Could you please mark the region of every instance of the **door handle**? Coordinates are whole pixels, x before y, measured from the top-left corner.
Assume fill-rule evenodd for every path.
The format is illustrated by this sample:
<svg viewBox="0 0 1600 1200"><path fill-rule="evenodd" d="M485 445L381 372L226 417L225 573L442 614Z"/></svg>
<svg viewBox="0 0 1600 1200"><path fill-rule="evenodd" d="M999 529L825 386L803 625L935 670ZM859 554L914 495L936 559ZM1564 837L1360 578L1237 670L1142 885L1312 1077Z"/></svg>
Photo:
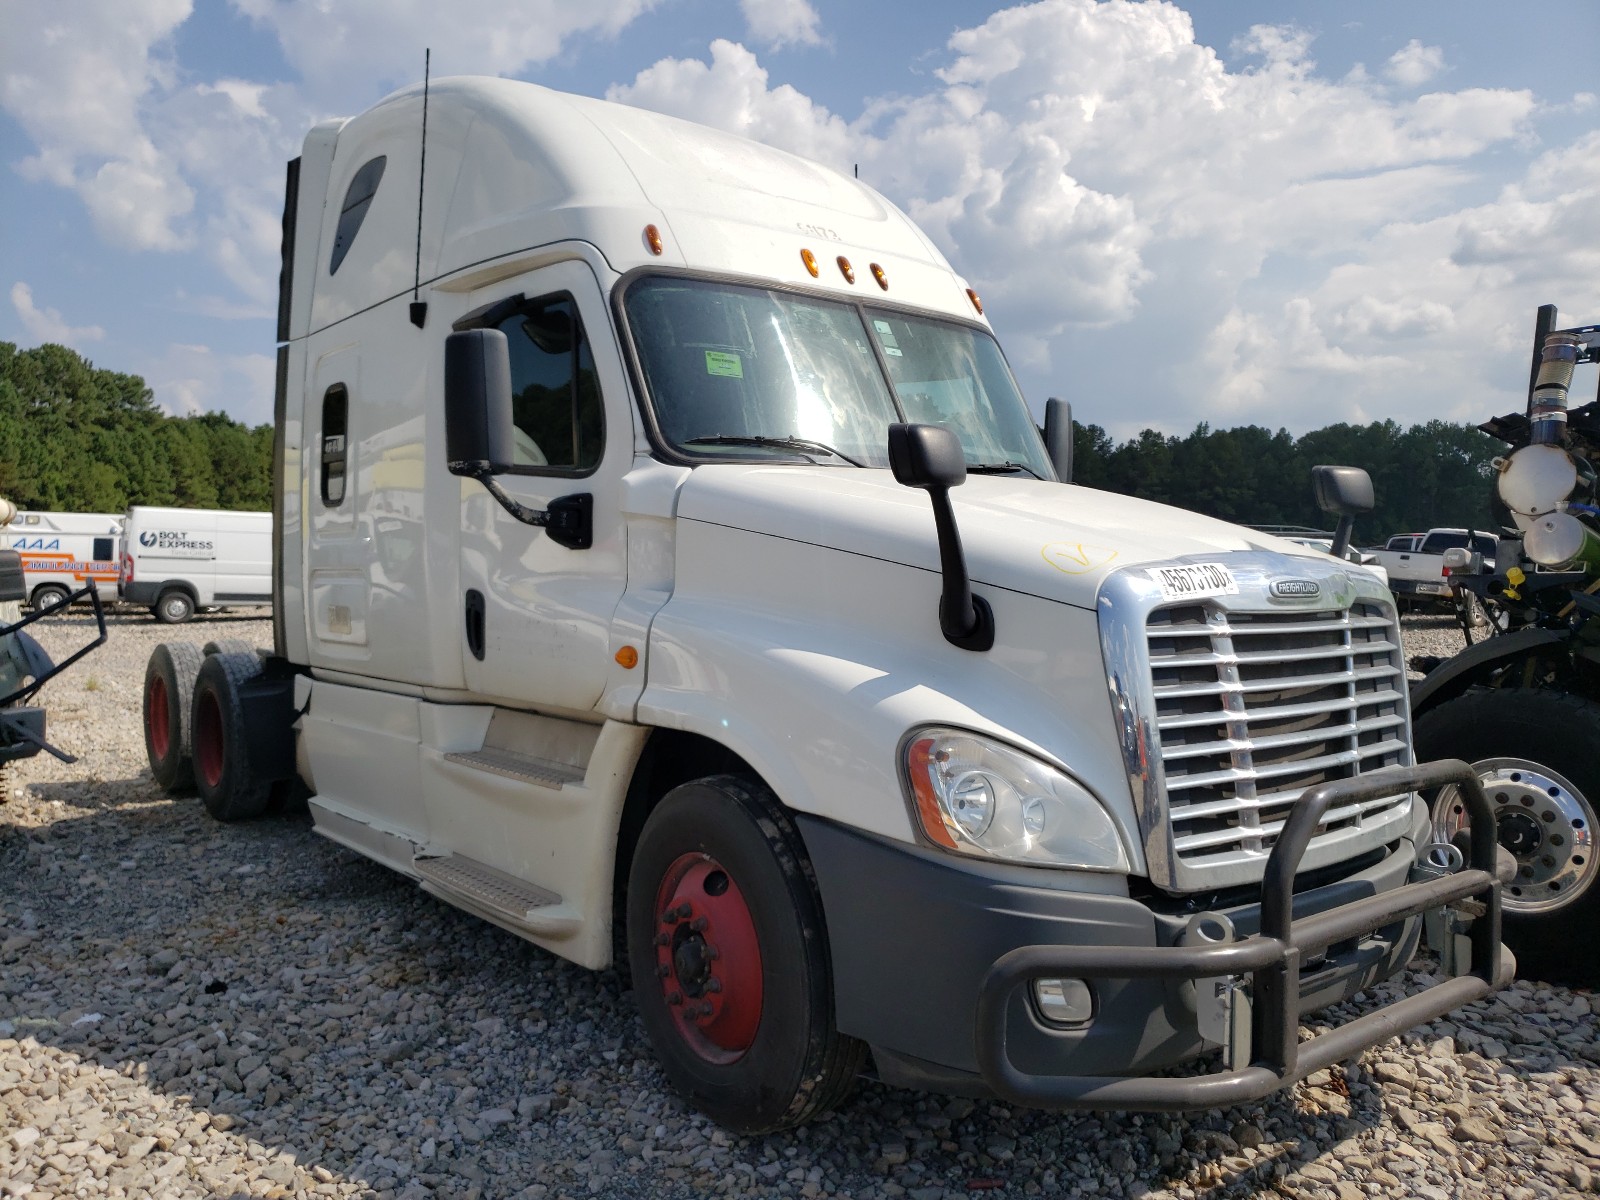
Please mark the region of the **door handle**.
<svg viewBox="0 0 1600 1200"><path fill-rule="evenodd" d="M476 589L469 589L466 593L464 609L466 639L469 650L478 661L483 661L485 656L485 634L486 608L483 594Z"/></svg>

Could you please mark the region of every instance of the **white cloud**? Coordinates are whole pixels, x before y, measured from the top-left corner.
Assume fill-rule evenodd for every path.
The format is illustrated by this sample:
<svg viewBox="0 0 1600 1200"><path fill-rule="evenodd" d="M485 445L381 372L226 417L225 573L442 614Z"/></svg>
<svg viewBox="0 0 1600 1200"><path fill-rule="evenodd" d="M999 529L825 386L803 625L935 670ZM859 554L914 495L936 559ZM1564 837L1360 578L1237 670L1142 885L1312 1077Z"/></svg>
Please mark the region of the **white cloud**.
<svg viewBox="0 0 1600 1200"><path fill-rule="evenodd" d="M192 206L192 194L152 143L138 116L147 95L170 84L173 70L161 47L190 13L190 0L85 0L65 7L50 0L9 0L5 36L0 42L0 103L40 149L20 165L26 177L80 190L102 235L114 243L136 249L173 249L184 243L174 224Z"/></svg>
<svg viewBox="0 0 1600 1200"><path fill-rule="evenodd" d="M1444 68L1443 49L1437 46L1426 46L1416 39L1412 39L1400 50L1389 58L1384 73L1391 79L1405 87L1416 87L1432 79Z"/></svg>
<svg viewBox="0 0 1600 1200"><path fill-rule="evenodd" d="M422 79L424 48L431 48L434 75L511 74L551 60L577 36L613 36L660 0L506 0L490 9L468 13L433 0L288 0L232 0L236 9L274 34L313 98L345 114L363 109L384 92Z"/></svg>
<svg viewBox="0 0 1600 1200"><path fill-rule="evenodd" d="M275 360L271 355L220 355L203 345L173 343L160 356L141 363L137 369L152 389L156 403L171 415L182 416L225 409L234 418L252 426L272 422Z"/></svg>
<svg viewBox="0 0 1600 1200"><path fill-rule="evenodd" d="M752 38L773 49L789 44L808 45L820 45L823 40L818 28L820 21L819 15L807 0L739 0L739 4Z"/></svg>
<svg viewBox="0 0 1600 1200"><path fill-rule="evenodd" d="M86 342L104 340L105 332L101 327L94 325L75 327L68 324L59 311L53 308L39 308L35 304L31 287L26 282L18 281L11 287L10 296L14 308L26 331L39 343L56 343L77 348Z"/></svg>
<svg viewBox="0 0 1600 1200"><path fill-rule="evenodd" d="M982 294L999 331L1030 370L1092 392L1110 379L1106 361L1139 361L1141 412L1117 394L1102 413L1080 404L1081 419L1187 427L1219 407L1245 420L1307 428L1348 416L1347 396L1367 411L1422 420L1468 401L1439 381L1397 383L1411 348L1483 337L1494 321L1522 322L1522 295L1496 291L1464 310L1461 289L1491 286L1501 277L1452 268L1451 256L1510 254L1596 200L1575 153L1561 156L1564 191L1465 210L1461 196L1481 191L1488 152L1525 149L1543 108L1530 91L1482 88L1399 97L1361 71L1334 80L1317 73L1310 34L1296 28L1257 26L1235 44L1246 65L1233 69L1196 40L1189 16L1172 4L1044 0L998 12L953 36L937 85L920 95L877 101L851 120L785 85L773 87L757 57L741 45L716 41L707 60L663 59L610 95L767 141L860 174L915 217ZM1406 61L1442 70L1442 56L1419 44ZM1400 229L1427 230L1428 258L1406 240ZM1366 282L1366 297L1343 290L1356 275ZM1432 225L1453 212L1450 239ZM1570 304L1596 293L1584 282Z"/></svg>

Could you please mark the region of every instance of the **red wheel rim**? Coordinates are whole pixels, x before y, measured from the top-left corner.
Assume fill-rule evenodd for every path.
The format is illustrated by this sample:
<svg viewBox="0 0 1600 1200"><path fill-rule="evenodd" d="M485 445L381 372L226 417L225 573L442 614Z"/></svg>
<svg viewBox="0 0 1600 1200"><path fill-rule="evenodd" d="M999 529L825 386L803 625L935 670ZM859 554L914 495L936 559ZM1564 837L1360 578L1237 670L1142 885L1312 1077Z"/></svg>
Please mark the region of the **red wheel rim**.
<svg viewBox="0 0 1600 1200"><path fill-rule="evenodd" d="M224 752L222 730L222 717L219 703L214 693L208 691L203 693L195 714L196 723L193 735L195 764L205 785L214 789L220 785L224 766Z"/></svg>
<svg viewBox="0 0 1600 1200"><path fill-rule="evenodd" d="M698 852L678 857L664 873L656 898L656 971L668 1009L685 1043L706 1061L722 1065L738 1061L753 1043L762 1017L763 979L760 947L751 913L736 882L716 860Z"/></svg>
<svg viewBox="0 0 1600 1200"><path fill-rule="evenodd" d="M163 761L167 758L171 744L171 735L168 692L164 679L158 675L151 680L146 696L147 708L146 715L151 751L155 758Z"/></svg>

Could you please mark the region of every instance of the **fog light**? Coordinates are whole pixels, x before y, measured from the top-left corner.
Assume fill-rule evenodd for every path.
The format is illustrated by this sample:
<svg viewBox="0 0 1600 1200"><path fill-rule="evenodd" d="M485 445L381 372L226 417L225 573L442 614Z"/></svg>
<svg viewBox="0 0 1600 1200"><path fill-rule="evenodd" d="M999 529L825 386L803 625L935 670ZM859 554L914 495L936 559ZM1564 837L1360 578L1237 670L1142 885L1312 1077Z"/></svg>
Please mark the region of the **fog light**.
<svg viewBox="0 0 1600 1200"><path fill-rule="evenodd" d="M1079 979L1040 979L1032 980L1033 999L1040 1015L1049 1024L1060 1027L1076 1027L1088 1024L1093 1018L1093 995L1087 982Z"/></svg>

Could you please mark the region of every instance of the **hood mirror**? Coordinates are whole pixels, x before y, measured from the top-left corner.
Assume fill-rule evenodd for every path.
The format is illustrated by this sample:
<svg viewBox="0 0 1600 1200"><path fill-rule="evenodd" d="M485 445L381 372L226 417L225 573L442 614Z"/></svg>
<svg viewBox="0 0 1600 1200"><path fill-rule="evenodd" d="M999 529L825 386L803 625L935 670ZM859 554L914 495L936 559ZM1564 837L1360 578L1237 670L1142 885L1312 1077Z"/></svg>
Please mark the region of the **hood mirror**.
<svg viewBox="0 0 1600 1200"><path fill-rule="evenodd" d="M986 600L972 593L948 490L965 482L967 472L964 452L956 434L941 425L895 423L888 427L888 453L893 474L898 483L927 491L932 502L940 552L943 586L939 604L940 628L947 641L965 650L986 651L993 646L995 630L992 611Z"/></svg>

